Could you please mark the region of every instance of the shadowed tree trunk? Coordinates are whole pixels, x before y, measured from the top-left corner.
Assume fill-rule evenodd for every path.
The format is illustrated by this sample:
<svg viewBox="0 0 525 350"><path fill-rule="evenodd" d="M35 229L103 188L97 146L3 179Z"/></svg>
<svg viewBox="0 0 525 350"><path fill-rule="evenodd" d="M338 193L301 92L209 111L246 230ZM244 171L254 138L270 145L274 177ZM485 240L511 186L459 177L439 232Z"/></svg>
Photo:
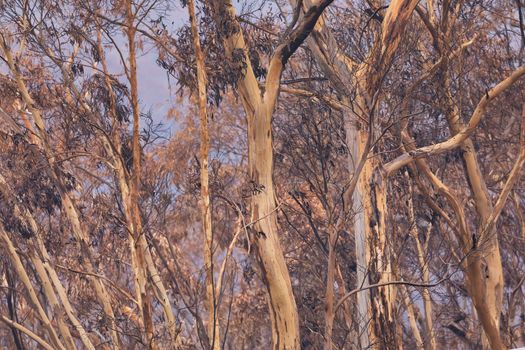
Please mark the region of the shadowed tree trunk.
<svg viewBox="0 0 525 350"><path fill-rule="evenodd" d="M201 206L202 224L204 236L204 256L206 275L206 294L208 306L208 334L211 348L215 350L220 350L221 346L220 337L220 331L214 282L213 240L211 209L209 187L208 156L209 148L208 118L206 105L207 101L205 60L201 47L195 11L195 5L193 0L188 0L187 4L189 13L192 34L193 46L195 52L198 96L198 102L200 126L200 176Z"/></svg>
<svg viewBox="0 0 525 350"><path fill-rule="evenodd" d="M127 35L129 48L129 76L131 95L131 100L133 119L132 154L133 170L131 178L130 194L132 226L132 231L133 239L130 246L135 262L134 266L135 272L135 280L137 292L137 298L142 313L145 330L147 345L152 350L158 349L155 339L155 332L153 324L151 297L148 286L146 261L145 255L148 248L144 235L139 204L140 190L141 168L140 121L140 114L138 100L138 92L135 37L136 31L134 23L135 19L135 14L133 13L132 2L128 0L126 8Z"/></svg>
<svg viewBox="0 0 525 350"><path fill-rule="evenodd" d="M351 172L359 176L357 187L353 195L355 245L357 261L357 285L365 287L370 283L381 283L392 279L391 259L386 230L387 202L385 185L381 179L374 176L375 170L382 164L378 156L370 157L360 173L356 172L357 161L363 156L367 157L369 137L373 143L379 134L374 116L374 110L380 98L381 82L393 61L394 55L404 34L404 30L415 8L417 1L392 1L386 11L385 18L382 24L382 35L377 37L371 51L362 63L355 62L338 48L335 38L321 17L308 40L308 44L321 68L337 90L345 106L345 128L349 150L349 167ZM396 329L394 322L394 306L396 298L394 286L376 290L367 290L357 295L357 303L360 340L360 346L365 349L371 345L389 348L397 348ZM305 8L311 7L311 1L305 1Z"/></svg>

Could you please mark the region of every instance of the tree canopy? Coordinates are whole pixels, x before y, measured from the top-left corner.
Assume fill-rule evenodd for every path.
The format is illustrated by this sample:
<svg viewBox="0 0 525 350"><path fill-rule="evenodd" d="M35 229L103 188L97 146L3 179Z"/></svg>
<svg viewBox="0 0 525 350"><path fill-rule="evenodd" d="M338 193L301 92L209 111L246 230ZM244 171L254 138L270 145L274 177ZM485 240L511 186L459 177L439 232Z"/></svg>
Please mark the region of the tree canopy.
<svg viewBox="0 0 525 350"><path fill-rule="evenodd" d="M177 1L155 0L0 0L0 229L0 346L9 349L436 349L504 349L525 346L525 183L521 177L525 160L525 34L523 0L405 0L379 1L289 0L187 0Z"/></svg>

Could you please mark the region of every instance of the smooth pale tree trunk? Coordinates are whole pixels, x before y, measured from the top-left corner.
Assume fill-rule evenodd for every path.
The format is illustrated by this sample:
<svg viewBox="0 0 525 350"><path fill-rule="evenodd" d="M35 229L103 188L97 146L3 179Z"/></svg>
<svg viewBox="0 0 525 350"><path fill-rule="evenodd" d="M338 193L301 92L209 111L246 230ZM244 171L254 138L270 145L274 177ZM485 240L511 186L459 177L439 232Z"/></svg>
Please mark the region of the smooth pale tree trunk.
<svg viewBox="0 0 525 350"><path fill-rule="evenodd" d="M214 284L213 240L212 221L209 188L209 174L208 165L209 143L208 118L206 104L207 102L205 61L200 42L198 28L196 18L194 0L188 0L187 4L190 20L194 51L195 49L198 95L198 100L200 127L200 163L201 207L202 224L204 236L204 255L206 279L206 294L208 306L208 337L210 341L211 349L220 350L220 332L216 298Z"/></svg>
<svg viewBox="0 0 525 350"><path fill-rule="evenodd" d="M136 29L134 26L135 14L133 13L132 2L128 0L126 8L127 35L129 48L129 75L133 116L132 154L133 162L133 172L131 178L130 194L131 206L132 231L133 239L131 249L133 256L134 254L135 281L138 291L137 296L142 314L148 348L154 350L158 348L154 336L155 336L152 311L151 298L148 287L146 260L145 256L147 249L147 245L144 236L139 205L140 191L141 163L140 128L140 114L138 102L138 92L135 37Z"/></svg>
<svg viewBox="0 0 525 350"><path fill-rule="evenodd" d="M370 258L370 251L368 237L366 228L368 220L368 212L363 209L368 206L364 202L369 198L364 196L366 189L366 171L370 172L370 169L363 169L362 174L359 174L358 184L352 196L354 216L354 223L355 249L357 269L356 283L358 287L367 287L369 284L368 269ZM360 133L357 127L357 121L350 121L356 117L348 112L345 118L345 128L347 144L349 148L349 165L351 173L356 176L357 161L364 151ZM368 329L368 324L370 317L370 290L367 289L356 295L357 303L357 308L359 344L362 349L367 349L370 345L370 335Z"/></svg>
<svg viewBox="0 0 525 350"><path fill-rule="evenodd" d="M255 234L262 275L268 292L268 303L272 325L274 349L299 349L299 320L289 274L279 240L279 234L277 222L277 208L274 190L272 171L273 167L273 147L271 125L271 112L264 106L259 106L258 111L251 117L252 121L248 129L249 165L249 175L251 180L257 187L251 201L251 208L253 227Z"/></svg>

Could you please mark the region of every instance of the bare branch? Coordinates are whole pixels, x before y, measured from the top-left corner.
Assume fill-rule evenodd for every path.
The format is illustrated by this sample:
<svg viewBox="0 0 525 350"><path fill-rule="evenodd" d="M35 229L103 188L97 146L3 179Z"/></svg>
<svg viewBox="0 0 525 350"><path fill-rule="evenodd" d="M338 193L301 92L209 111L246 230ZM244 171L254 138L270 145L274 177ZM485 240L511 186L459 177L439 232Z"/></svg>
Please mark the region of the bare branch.
<svg viewBox="0 0 525 350"><path fill-rule="evenodd" d="M482 118L489 103L512 85L525 74L525 66L522 66L516 70L507 78L502 81L483 95L465 128L448 140L432 145L419 148L404 154L384 165L383 169L386 175L390 176L402 167L408 164L418 158L426 157L443 153L459 147L463 141L467 139L472 134Z"/></svg>

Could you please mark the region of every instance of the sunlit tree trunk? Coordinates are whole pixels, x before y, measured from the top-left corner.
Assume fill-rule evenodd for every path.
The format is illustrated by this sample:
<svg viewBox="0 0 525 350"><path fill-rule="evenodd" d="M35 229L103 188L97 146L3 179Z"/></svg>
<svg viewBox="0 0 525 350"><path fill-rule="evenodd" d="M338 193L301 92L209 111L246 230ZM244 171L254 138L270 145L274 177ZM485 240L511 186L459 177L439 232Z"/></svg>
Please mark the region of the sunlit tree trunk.
<svg viewBox="0 0 525 350"><path fill-rule="evenodd" d="M502 309L504 281L503 276L503 270L497 234L493 231L486 233L489 238L478 251L468 256L466 266L469 292L484 330L483 344L484 348L501 349L505 348L501 339L499 327L500 314ZM474 200L476 211L480 219L478 229L484 228L493 210L491 199L482 174L472 140L468 137L460 147L468 183ZM443 89L447 99L448 109L446 114L452 134L456 134L462 130L464 126L460 119L460 113L448 88L448 80L444 79Z"/></svg>
<svg viewBox="0 0 525 350"><path fill-rule="evenodd" d="M422 273L422 277L423 283L428 284L430 283L430 272L428 264L425 260L425 255L427 251L428 245L431 235L432 227L433 227L432 223L428 223L428 225L423 243L420 241L416 217L414 209L413 192L413 187L407 172L405 175L408 181L408 220L410 226L409 233L416 244L417 257ZM424 343L425 349L434 350L436 347L433 325L432 312L432 303L429 290L425 288L420 292L423 300L425 314L426 338Z"/></svg>
<svg viewBox="0 0 525 350"><path fill-rule="evenodd" d="M238 88L247 118L249 175L252 188L251 205L252 226L259 257L262 277L267 289L269 311L272 325L273 349L300 349L299 320L290 278L279 239L279 230L277 220L277 206L273 181L273 156L272 117L279 93L280 79L286 63L312 30L319 17L332 0L323 0L312 6L298 23L288 30L280 44L275 50L269 64L264 93L260 88L252 68L244 38L233 7L230 1L214 1L215 20L218 26L222 27L223 23L229 23L235 26L236 30L223 40L227 53L231 58L234 50L241 50L247 67L238 82Z"/></svg>
<svg viewBox="0 0 525 350"><path fill-rule="evenodd" d="M279 234L277 222L277 206L275 197L272 173L273 167L273 150L271 126L271 112L261 104L257 112L251 116L248 139L249 155L249 177L257 187L251 201L251 210L252 214L251 221L255 223L253 227L256 236L256 240L263 280L268 290L268 303L272 325L274 349L299 349L299 323L296 305L286 264L279 240Z"/></svg>
<svg viewBox="0 0 525 350"><path fill-rule="evenodd" d="M471 155L464 155L465 166L468 180L473 194L478 215L483 219L476 236L463 235L461 239L463 244L462 248L467 258L467 275L472 299L482 325L491 347L495 349L505 348L501 338L498 325L499 313L496 315L494 310L500 305L501 295L498 291L503 282L503 276L497 271L502 262L499 256L499 250L489 250L497 248L497 236L493 230L495 221L499 215L492 205L485 192L486 188L474 151L473 145L468 142L470 136L475 130L482 118L489 103L510 87L525 74L525 66L521 66L491 89L486 91L485 95L479 101L467 124L461 124L459 120L459 114L454 114L453 125L458 128L449 139L432 145L419 148L403 154L383 166L384 173L390 176L404 166L419 158L440 154L454 149L464 147L463 152ZM506 201L508 195L503 191L496 204L502 205L500 199ZM469 232L463 228L464 233ZM494 269L493 273L487 273ZM496 262L499 257L500 263ZM509 181L514 179L509 177ZM489 290L490 286L494 287Z"/></svg>
<svg viewBox="0 0 525 350"><path fill-rule="evenodd" d="M133 216L132 212L131 183L132 180L126 168L122 154L121 139L121 133L118 126L118 121L116 107L116 98L110 78L105 56L102 45L102 38L100 24L97 19L98 30L97 37L97 46L105 83L109 97L109 113L113 122L112 135L103 134L99 135L103 146L109 157L113 166L115 176L115 180L118 186L121 198L128 231L128 237L130 248L133 270L135 274L140 273L137 264L136 242L133 233L134 222L138 220L140 228L142 225L142 218ZM167 291L151 255L150 249L145 240L144 234L139 236L139 245L144 247L144 255L147 272L144 273L146 277L149 273L156 297L163 309L166 319L166 323L171 339L173 345L178 349L181 345L181 339L178 335L177 324L173 309L168 296ZM137 295L137 300L140 300L140 291L137 285L136 293ZM90 107L84 104L85 107L88 111Z"/></svg>
<svg viewBox="0 0 525 350"><path fill-rule="evenodd" d="M327 272L325 298L325 341L324 350L332 350L332 343L333 325L335 316L334 288L336 268L336 257L335 246L337 239L337 231L335 226L331 225L328 229L328 257Z"/></svg>
<svg viewBox="0 0 525 350"><path fill-rule="evenodd" d="M22 282L28 294L30 302L38 314L39 318L47 332L54 347L65 350L65 348L54 328L41 303L31 282L28 274L12 241L2 225L0 227L0 240L5 250L7 250L9 258L15 271Z"/></svg>
<svg viewBox="0 0 525 350"><path fill-rule="evenodd" d="M58 331L63 338L67 348L76 349L75 343L72 337L67 324L63 316L64 311L57 297L53 288L53 284L48 275L44 266L43 259L48 259L47 251L43 245L39 236L39 231L35 221L31 218L26 219L24 216L29 216L27 212L24 214L23 209L14 203L12 215L22 222L26 223L36 237L32 238L37 240L36 247L39 248L42 258L36 254L33 246L30 247L30 254L29 258L34 266L36 274L39 278L42 291L45 296L58 325ZM4 177L0 174L0 193L3 198L16 198L10 189ZM82 330L83 334L86 331ZM60 282L60 287L62 286Z"/></svg>
<svg viewBox="0 0 525 350"><path fill-rule="evenodd" d="M408 290L406 286L402 286L402 296L405 308L407 312L409 324L415 339L416 346L419 348L424 348L424 343L421 336L417 323L417 321L414 309L414 304L411 298Z"/></svg>

